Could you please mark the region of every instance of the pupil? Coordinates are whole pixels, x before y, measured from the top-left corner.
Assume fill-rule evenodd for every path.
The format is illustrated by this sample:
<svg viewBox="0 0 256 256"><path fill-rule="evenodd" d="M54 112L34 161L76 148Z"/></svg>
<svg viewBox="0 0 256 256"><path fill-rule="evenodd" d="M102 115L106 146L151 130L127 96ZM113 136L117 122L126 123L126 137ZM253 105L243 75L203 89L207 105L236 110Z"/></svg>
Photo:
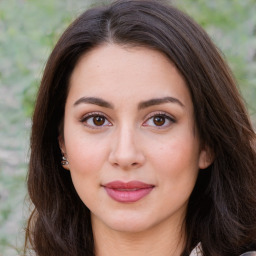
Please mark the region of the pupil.
<svg viewBox="0 0 256 256"><path fill-rule="evenodd" d="M155 118L154 116L154 124L158 126L160 126L164 124L165 123L165 119L164 118L160 116L156 116Z"/></svg>
<svg viewBox="0 0 256 256"><path fill-rule="evenodd" d="M104 117L98 116L97 116L93 118L93 121L95 125L99 126L103 125L105 121Z"/></svg>

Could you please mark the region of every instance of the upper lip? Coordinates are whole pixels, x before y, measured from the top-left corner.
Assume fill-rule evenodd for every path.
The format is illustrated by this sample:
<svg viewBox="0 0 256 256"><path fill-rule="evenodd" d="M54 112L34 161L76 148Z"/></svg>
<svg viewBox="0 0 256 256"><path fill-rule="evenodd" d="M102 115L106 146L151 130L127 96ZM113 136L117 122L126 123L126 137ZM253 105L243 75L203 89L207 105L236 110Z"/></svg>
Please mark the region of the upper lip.
<svg viewBox="0 0 256 256"><path fill-rule="evenodd" d="M112 189L141 189L150 188L154 187L154 185L145 183L140 181L135 181L137 180L126 182L120 181L116 180L118 181L114 181L104 184L103 187L104 187Z"/></svg>

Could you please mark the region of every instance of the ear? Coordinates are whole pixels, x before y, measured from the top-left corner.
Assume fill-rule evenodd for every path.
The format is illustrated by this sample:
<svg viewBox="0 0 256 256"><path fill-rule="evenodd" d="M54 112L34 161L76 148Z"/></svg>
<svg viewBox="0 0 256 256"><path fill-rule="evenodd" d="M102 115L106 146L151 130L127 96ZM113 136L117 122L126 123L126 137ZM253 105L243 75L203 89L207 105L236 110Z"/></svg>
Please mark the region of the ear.
<svg viewBox="0 0 256 256"><path fill-rule="evenodd" d="M199 157L199 169L205 169L211 165L213 163L214 159L214 155L212 151L208 146L203 146L205 147L201 149Z"/></svg>
<svg viewBox="0 0 256 256"><path fill-rule="evenodd" d="M68 163L68 158L66 152L65 142L63 136L64 135L59 135L58 140L59 146L63 157L65 157ZM69 164L64 164L66 165L62 165L63 168L67 170L71 170L69 168Z"/></svg>

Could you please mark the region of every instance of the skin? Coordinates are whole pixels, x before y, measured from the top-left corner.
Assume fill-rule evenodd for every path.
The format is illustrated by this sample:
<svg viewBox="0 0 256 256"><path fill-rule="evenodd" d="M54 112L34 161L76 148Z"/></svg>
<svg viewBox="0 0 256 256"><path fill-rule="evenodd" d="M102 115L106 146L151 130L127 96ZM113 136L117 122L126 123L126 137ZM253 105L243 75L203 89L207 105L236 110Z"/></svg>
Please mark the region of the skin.
<svg viewBox="0 0 256 256"><path fill-rule="evenodd" d="M186 211L189 197L194 187L199 170L208 167L211 162L208 150L200 148L200 143L195 126L193 106L189 91L184 80L174 65L160 52L142 47L126 47L113 44L105 44L93 49L81 57L72 74L70 82L70 88L65 106L64 127L64 133L59 139L61 148L70 163L64 167L70 170L73 182L77 192L81 199L91 212L92 227L94 236L96 255L134 255L180 255L186 234L182 226ZM113 200L106 192L103 185L114 180L128 181L135 180L154 185L153 189L148 195L133 203L124 203ZM171 101L152 103L151 99L161 99L172 96ZM93 100L91 97L103 100L108 104Z"/></svg>

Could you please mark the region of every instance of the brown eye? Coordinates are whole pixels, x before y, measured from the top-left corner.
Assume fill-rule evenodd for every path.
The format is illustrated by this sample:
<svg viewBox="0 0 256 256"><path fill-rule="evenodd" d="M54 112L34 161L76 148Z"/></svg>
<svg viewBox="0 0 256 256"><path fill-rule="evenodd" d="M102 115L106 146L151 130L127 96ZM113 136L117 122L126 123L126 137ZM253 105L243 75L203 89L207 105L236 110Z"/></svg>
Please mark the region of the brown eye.
<svg viewBox="0 0 256 256"><path fill-rule="evenodd" d="M93 118L93 122L96 126L100 126L104 125L105 121L105 117L101 116L96 116L94 117Z"/></svg>
<svg viewBox="0 0 256 256"><path fill-rule="evenodd" d="M158 129L164 129L169 127L177 121L170 115L165 113L155 113L157 114L152 114L143 124L143 126L148 127L154 127Z"/></svg>
<svg viewBox="0 0 256 256"><path fill-rule="evenodd" d="M157 126L161 126L165 124L165 122L166 118L162 116L155 116L153 119L154 124Z"/></svg>
<svg viewBox="0 0 256 256"><path fill-rule="evenodd" d="M103 115L95 113L89 113L89 114L83 117L80 121L86 126L90 128L99 128L107 126L112 126L111 122L109 122L107 118Z"/></svg>

